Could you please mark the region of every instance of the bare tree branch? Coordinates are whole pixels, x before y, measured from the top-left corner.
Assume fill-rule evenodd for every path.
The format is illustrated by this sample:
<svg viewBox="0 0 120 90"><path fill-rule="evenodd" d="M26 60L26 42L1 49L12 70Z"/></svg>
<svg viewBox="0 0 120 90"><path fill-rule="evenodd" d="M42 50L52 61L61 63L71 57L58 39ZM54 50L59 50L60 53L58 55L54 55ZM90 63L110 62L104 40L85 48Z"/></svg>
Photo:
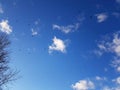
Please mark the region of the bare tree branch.
<svg viewBox="0 0 120 90"><path fill-rule="evenodd" d="M7 35L2 33L0 35L0 87L2 87L6 85L7 83L12 81L15 80L15 76L17 73L17 71L13 71L9 66L8 63L9 65L9 57L8 59L9 55L7 48L10 44L10 42Z"/></svg>

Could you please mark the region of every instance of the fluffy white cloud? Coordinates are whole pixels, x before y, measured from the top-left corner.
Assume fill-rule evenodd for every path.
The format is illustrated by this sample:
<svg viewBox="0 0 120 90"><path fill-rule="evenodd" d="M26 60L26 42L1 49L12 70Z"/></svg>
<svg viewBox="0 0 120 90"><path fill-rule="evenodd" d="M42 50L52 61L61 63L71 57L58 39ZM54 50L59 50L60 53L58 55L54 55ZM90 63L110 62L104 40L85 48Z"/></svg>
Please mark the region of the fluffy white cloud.
<svg viewBox="0 0 120 90"><path fill-rule="evenodd" d="M33 36L38 35L38 32L33 29L31 29L32 35Z"/></svg>
<svg viewBox="0 0 120 90"><path fill-rule="evenodd" d="M59 30L67 34L71 32L73 32L78 29L80 24L78 23L76 23L76 24L64 26L56 25L58 24L53 24L53 29L55 30Z"/></svg>
<svg viewBox="0 0 120 90"><path fill-rule="evenodd" d="M104 22L108 17L109 16L105 13L101 13L99 14L94 15L98 18L97 19L98 23Z"/></svg>
<svg viewBox="0 0 120 90"><path fill-rule="evenodd" d="M5 32L3 33L10 34L12 32L12 28L11 27L8 23L9 23L8 20L2 20L0 23L0 31Z"/></svg>
<svg viewBox="0 0 120 90"><path fill-rule="evenodd" d="M88 80L80 80L80 81L72 85L72 88L75 90L90 90L95 88L94 83L92 81Z"/></svg>
<svg viewBox="0 0 120 90"><path fill-rule="evenodd" d="M49 46L49 53L51 53L53 51L59 51L63 53L67 52L66 51L66 46L64 41L60 39L59 40L56 36L53 38L53 42L52 45Z"/></svg>

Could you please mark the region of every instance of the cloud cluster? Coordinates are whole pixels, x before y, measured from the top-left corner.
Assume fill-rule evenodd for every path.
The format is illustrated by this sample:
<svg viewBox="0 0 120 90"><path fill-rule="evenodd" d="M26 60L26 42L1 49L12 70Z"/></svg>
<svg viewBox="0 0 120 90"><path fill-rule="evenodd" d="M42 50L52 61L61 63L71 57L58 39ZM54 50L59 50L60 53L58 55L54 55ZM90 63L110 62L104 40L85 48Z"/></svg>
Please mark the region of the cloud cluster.
<svg viewBox="0 0 120 90"><path fill-rule="evenodd" d="M112 35L112 39L107 41L105 40L103 40L99 45L98 43L98 48L103 52L108 52L115 53L118 58L120 55L120 32L117 32Z"/></svg>
<svg viewBox="0 0 120 90"><path fill-rule="evenodd" d="M107 79L109 78L102 76L104 77L96 76L93 80L93 77L91 81L91 79L85 80L87 79L81 80L80 81L75 83L76 84L72 84L72 86L73 90L97 90L95 89L104 90L120 90L120 75L119 77L120 71L120 31L116 32L110 35L105 36L105 38L97 44L98 49L99 50L95 52L99 52L100 56L101 55L105 53L111 53L109 54L113 55L113 59L110 63L110 66L112 66L118 74L115 78ZM92 84L89 83L91 82ZM111 86L110 84L111 82Z"/></svg>
<svg viewBox="0 0 120 90"><path fill-rule="evenodd" d="M6 33L6 34L10 34L12 31L12 29L10 25L9 26L9 21L7 20L2 20L0 23L0 31Z"/></svg>
<svg viewBox="0 0 120 90"><path fill-rule="evenodd" d="M94 83L92 81L88 80L81 80L72 85L72 88L75 90L90 90L94 89Z"/></svg>
<svg viewBox="0 0 120 90"><path fill-rule="evenodd" d="M66 34L77 31L78 30L80 26L83 22L85 19L85 17L83 13L81 14L77 17L77 22L72 24L66 25L65 26L63 25L53 24L52 26L53 30L57 30L62 32ZM55 37L53 39L53 44L49 46L49 53L51 53L53 51L59 51L63 53L66 52L66 48L67 44L66 46L65 41L62 40Z"/></svg>
<svg viewBox="0 0 120 90"><path fill-rule="evenodd" d="M61 39L60 39L55 36L52 40L53 40L53 42L49 47L49 53L51 53L53 51L59 51L63 53L67 52L66 51L66 47L65 42Z"/></svg>
<svg viewBox="0 0 120 90"><path fill-rule="evenodd" d="M101 41L98 45L99 50L97 51L100 52L102 54L106 52L106 53L110 53L113 54L113 58L114 57L112 62L111 65L112 66L114 67L117 72L120 72L120 31L119 31L115 33L110 36L111 37L110 40L105 40Z"/></svg>
<svg viewBox="0 0 120 90"><path fill-rule="evenodd" d="M55 30L59 30L66 34L71 33L69 32L73 32L77 30L78 30L78 29L80 25L79 23L75 23L75 24L65 26L61 26L56 24L53 24L53 29Z"/></svg>
<svg viewBox="0 0 120 90"><path fill-rule="evenodd" d="M105 37L101 42L100 40L100 44L99 42L97 46L99 48L98 51L99 53L100 51L101 55L105 53L109 53L113 56L113 60L110 62L110 66L112 66L119 75L120 73L120 31L119 31L117 32L116 32L110 35L105 36ZM120 77L118 76L116 76L116 78L109 80L108 83L112 83L111 87L110 85L105 85L101 87L104 87L100 90L120 90ZM98 77L96 77L96 80L104 80L102 78Z"/></svg>
<svg viewBox="0 0 120 90"><path fill-rule="evenodd" d="M101 77L97 76L91 79L90 78L88 79L84 79L80 80L74 84L72 84L72 89L75 90L120 90L120 77L114 78L116 79L108 80L109 79L105 77ZM112 83L111 84L111 85L108 84Z"/></svg>
<svg viewBox="0 0 120 90"><path fill-rule="evenodd" d="M109 16L105 13L102 13L94 15L97 17L97 22L100 23L105 21L108 17Z"/></svg>

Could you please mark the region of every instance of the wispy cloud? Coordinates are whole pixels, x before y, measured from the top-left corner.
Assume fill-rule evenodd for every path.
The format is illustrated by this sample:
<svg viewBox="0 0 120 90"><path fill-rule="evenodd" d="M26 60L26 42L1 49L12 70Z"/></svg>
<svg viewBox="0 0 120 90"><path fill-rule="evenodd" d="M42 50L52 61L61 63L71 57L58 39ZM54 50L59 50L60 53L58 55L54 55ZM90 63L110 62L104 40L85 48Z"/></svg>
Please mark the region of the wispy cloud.
<svg viewBox="0 0 120 90"><path fill-rule="evenodd" d="M120 86L110 87L112 86L102 86L104 87L100 90L120 90Z"/></svg>
<svg viewBox="0 0 120 90"><path fill-rule="evenodd" d="M79 81L74 84L72 84L72 88L75 90L93 90L95 87L93 82L89 80L81 80Z"/></svg>
<svg viewBox="0 0 120 90"><path fill-rule="evenodd" d="M75 23L70 24L66 25L54 24L52 25L53 29L54 30L58 30L66 34L77 31L79 29L80 25L82 25L83 22L86 18L84 13L80 13L77 17L76 15L76 19L77 19Z"/></svg>
<svg viewBox="0 0 120 90"><path fill-rule="evenodd" d="M32 28L31 31L32 36L34 36L38 35L38 32L36 31Z"/></svg>
<svg viewBox="0 0 120 90"><path fill-rule="evenodd" d="M120 59L116 57L115 56L116 60L115 58L111 63L111 66L115 68L116 71L120 73Z"/></svg>
<svg viewBox="0 0 120 90"><path fill-rule="evenodd" d="M120 55L120 39L119 35L120 37L120 32L117 32L112 35L110 36L113 37L109 40L108 41L104 40L99 44L98 43L98 47L101 51L105 52L108 52L115 53L118 58Z"/></svg>
<svg viewBox="0 0 120 90"><path fill-rule="evenodd" d="M99 43L98 46L99 50L97 51L102 53L102 54L106 52L107 53L111 53L113 56L114 57L112 63L111 61L111 66L114 67L117 72L120 72L120 31L119 31L115 33L114 33L108 37L112 37L108 39L110 40L104 40Z"/></svg>
<svg viewBox="0 0 120 90"><path fill-rule="evenodd" d="M114 70L119 74L120 74L120 31L110 34L105 35L105 38L102 38L104 39L99 41L101 42L97 44L98 49L99 47L98 52L99 52L103 53L101 54L108 53L112 56L113 56L112 60L109 64L111 68L112 66ZM102 77L96 76L95 78L96 80L102 83L103 82L104 84L104 80L105 82L106 83L101 86L97 85L95 84L96 87L99 86L99 88L102 88L99 90L120 90L120 78L117 74L117 77L113 79L111 78L109 81L106 77ZM107 70L108 72L110 71L108 70ZM111 85L108 84L111 83ZM95 81L94 83L96 83Z"/></svg>
<svg viewBox="0 0 120 90"><path fill-rule="evenodd" d="M104 53L110 53L111 54L113 58L111 59L113 59L110 64L115 70L116 72L120 73L120 31L119 31L117 32L116 32L110 35L104 36L108 39L103 39L102 42L101 40L99 44L98 42L98 48L100 49L96 50L96 52L100 52L102 56Z"/></svg>
<svg viewBox="0 0 120 90"><path fill-rule="evenodd" d="M71 33L69 32L73 32L77 30L78 30L78 29L80 25L79 23L75 23L75 24L68 25L66 26L62 26L55 24L53 24L53 30L59 30L66 34Z"/></svg>
<svg viewBox="0 0 120 90"><path fill-rule="evenodd" d="M120 85L120 76L115 79L113 79L113 83L114 82L119 85Z"/></svg>
<svg viewBox="0 0 120 90"><path fill-rule="evenodd" d="M12 29L10 25L9 26L9 21L7 20L2 20L0 23L0 31L5 32L3 33L10 34L12 31Z"/></svg>
<svg viewBox="0 0 120 90"><path fill-rule="evenodd" d="M3 9L0 5L0 12L1 14L4 13Z"/></svg>
<svg viewBox="0 0 120 90"><path fill-rule="evenodd" d="M39 33L38 34L40 27L39 29L40 19L37 19L37 20L33 22L33 25L31 31L31 35L34 36L38 35Z"/></svg>
<svg viewBox="0 0 120 90"><path fill-rule="evenodd" d="M95 79L98 81L106 81L108 79L105 77L96 76Z"/></svg>
<svg viewBox="0 0 120 90"><path fill-rule="evenodd" d="M97 17L97 22L100 23L105 21L108 17L109 16L105 13L102 13L94 15Z"/></svg>
<svg viewBox="0 0 120 90"><path fill-rule="evenodd" d="M53 42L49 47L49 53L52 53L54 51L59 51L63 53L67 52L66 51L66 46L65 42L61 39L60 39L55 36L52 40Z"/></svg>

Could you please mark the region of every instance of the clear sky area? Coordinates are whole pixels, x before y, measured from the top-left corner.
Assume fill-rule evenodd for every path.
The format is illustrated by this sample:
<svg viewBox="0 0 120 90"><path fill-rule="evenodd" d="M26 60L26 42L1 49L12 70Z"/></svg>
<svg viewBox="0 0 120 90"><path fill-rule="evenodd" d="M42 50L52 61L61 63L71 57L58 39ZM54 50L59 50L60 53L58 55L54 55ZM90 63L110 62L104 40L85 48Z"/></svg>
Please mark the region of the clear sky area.
<svg viewBox="0 0 120 90"><path fill-rule="evenodd" d="M18 75L20 78L8 86L7 90L120 90L120 0L0 0L0 32L7 34L11 42L9 49L10 53L10 66L14 69L16 69L20 71Z"/></svg>

